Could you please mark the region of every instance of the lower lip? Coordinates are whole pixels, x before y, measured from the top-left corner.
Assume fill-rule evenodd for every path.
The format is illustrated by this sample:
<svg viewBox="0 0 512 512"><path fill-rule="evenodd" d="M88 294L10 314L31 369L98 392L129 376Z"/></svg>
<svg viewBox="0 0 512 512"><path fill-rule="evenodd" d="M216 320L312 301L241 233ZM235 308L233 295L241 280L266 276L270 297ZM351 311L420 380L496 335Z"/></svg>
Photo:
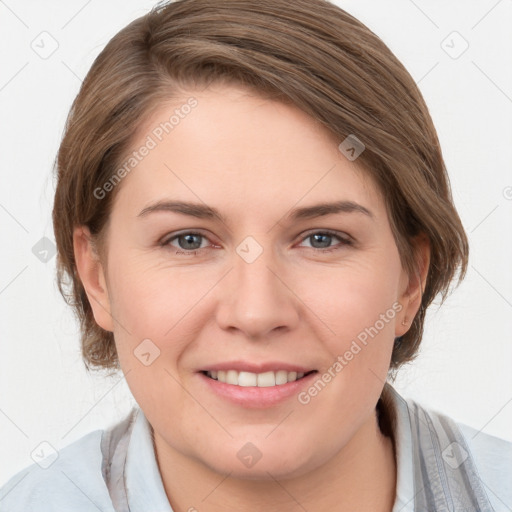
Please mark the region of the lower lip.
<svg viewBox="0 0 512 512"><path fill-rule="evenodd" d="M303 387L308 386L318 372L314 372L296 381L274 386L264 387L260 387L254 386L246 387L228 384L211 378L202 373L197 374L211 391L239 406L250 408L267 408L279 404L294 395L298 394Z"/></svg>

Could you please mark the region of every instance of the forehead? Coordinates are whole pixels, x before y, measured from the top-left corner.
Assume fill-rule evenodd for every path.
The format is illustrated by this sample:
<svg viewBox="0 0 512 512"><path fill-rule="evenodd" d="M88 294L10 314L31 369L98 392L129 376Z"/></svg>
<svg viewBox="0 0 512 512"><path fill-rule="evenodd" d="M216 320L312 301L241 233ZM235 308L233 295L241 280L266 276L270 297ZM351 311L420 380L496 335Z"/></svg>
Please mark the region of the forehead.
<svg viewBox="0 0 512 512"><path fill-rule="evenodd" d="M368 174L355 162L348 160L338 148L340 142L318 122L294 106L263 98L246 89L226 85L212 86L203 90L189 90L158 106L139 130L125 161L132 155L134 165L123 179L115 201L124 208L140 210L157 199L171 198L222 206L223 212L234 217L243 212L256 212L282 215L283 211L297 205L304 206L321 201L348 200L378 208L383 206L379 192Z"/></svg>

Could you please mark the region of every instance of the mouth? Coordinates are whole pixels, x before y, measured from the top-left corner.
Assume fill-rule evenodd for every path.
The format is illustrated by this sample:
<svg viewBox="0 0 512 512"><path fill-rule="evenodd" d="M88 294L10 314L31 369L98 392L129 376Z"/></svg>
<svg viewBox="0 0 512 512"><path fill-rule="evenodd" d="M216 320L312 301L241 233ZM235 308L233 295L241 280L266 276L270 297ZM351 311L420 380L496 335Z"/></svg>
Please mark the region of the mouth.
<svg viewBox="0 0 512 512"><path fill-rule="evenodd" d="M303 379L314 373L317 373L317 369L305 372L300 372L283 370L271 371L256 373L245 371L239 371L232 369L227 370L204 370L200 372L210 379L226 384L241 387L256 387L260 388L281 386L286 384L295 382Z"/></svg>
<svg viewBox="0 0 512 512"><path fill-rule="evenodd" d="M198 369L197 374L200 378L198 382L204 392L217 398L245 409L263 409L280 405L297 396L300 391L311 384L318 373L317 369L284 361L271 361L261 362L237 360L231 360Z"/></svg>

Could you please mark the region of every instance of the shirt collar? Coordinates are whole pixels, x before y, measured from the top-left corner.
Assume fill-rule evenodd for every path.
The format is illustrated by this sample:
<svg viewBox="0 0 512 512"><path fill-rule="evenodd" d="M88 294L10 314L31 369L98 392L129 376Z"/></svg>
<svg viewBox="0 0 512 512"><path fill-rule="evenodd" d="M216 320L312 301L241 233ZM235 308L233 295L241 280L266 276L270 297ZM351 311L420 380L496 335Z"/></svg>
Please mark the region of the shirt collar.
<svg viewBox="0 0 512 512"><path fill-rule="evenodd" d="M413 453L410 419L406 400L388 383L385 383L386 390L389 394L391 404L395 418L393 431L397 469L396 497L392 512L413 512L415 492L414 488Z"/></svg>
<svg viewBox="0 0 512 512"><path fill-rule="evenodd" d="M166 495L156 459L151 427L142 410L138 408L128 448L125 469L125 475L126 493L130 512L173 512Z"/></svg>

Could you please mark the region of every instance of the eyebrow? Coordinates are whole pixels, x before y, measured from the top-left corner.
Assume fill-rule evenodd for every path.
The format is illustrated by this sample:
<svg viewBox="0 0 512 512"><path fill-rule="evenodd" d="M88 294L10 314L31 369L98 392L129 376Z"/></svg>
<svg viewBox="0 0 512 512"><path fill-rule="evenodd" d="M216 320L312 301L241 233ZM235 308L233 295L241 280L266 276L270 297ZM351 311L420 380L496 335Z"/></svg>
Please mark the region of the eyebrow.
<svg viewBox="0 0 512 512"><path fill-rule="evenodd" d="M318 203L320 204L292 209L289 213L284 216L285 220L290 221L308 219L332 214L347 213L360 213L374 219L373 213L365 207L352 201L340 200L341 201ZM166 200L161 200L144 208L138 215L138 217L144 217L153 212L171 212L178 213L202 219L216 219L226 224L226 220L217 209L204 204L180 201Z"/></svg>

